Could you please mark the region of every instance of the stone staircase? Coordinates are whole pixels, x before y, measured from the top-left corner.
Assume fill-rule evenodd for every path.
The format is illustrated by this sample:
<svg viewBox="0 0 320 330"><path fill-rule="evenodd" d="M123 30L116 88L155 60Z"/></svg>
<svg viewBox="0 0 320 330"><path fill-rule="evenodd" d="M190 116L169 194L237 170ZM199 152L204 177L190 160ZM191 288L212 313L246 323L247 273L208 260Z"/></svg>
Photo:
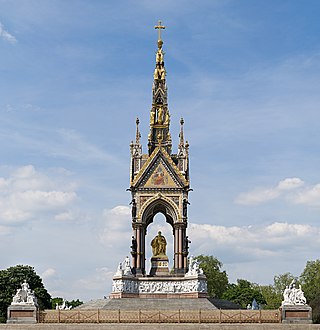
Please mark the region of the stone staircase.
<svg viewBox="0 0 320 330"><path fill-rule="evenodd" d="M92 300L81 305L76 309L83 310L94 310L98 309L119 310L169 310L182 310L217 309L208 299L204 298L199 298L177 299L171 298L172 299L139 298L122 298L120 299L104 299Z"/></svg>

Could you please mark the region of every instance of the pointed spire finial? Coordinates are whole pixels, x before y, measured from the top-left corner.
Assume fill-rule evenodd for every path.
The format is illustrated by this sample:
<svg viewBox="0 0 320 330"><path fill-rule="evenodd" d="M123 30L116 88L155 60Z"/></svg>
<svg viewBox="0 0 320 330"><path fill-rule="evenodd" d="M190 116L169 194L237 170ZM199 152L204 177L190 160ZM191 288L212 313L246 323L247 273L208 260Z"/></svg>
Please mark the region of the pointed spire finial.
<svg viewBox="0 0 320 330"><path fill-rule="evenodd" d="M140 144L140 139L141 135L139 131L139 118L136 118L136 144Z"/></svg>
<svg viewBox="0 0 320 330"><path fill-rule="evenodd" d="M182 118L181 117L180 122L181 127L180 125L180 131L179 135L180 139L180 146L183 146L184 144L184 136L183 129L184 119Z"/></svg>

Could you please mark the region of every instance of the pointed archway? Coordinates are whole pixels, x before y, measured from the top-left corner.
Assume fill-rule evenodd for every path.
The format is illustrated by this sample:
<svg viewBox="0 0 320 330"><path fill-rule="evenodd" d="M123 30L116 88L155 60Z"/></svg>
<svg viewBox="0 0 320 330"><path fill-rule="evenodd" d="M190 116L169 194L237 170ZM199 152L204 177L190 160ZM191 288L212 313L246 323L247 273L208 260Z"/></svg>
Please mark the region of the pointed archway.
<svg viewBox="0 0 320 330"><path fill-rule="evenodd" d="M154 218L158 213L162 213L165 218L165 221L171 225L173 238L173 257L174 273L184 273L187 266L187 253L185 246L187 222L181 219L178 206L169 198L160 193L156 194L158 195L152 197L144 204L139 213L141 221L137 221L133 222L133 229L137 244L135 253L132 253L133 259L133 266L136 270L136 274L146 274L146 235L148 226L152 223Z"/></svg>

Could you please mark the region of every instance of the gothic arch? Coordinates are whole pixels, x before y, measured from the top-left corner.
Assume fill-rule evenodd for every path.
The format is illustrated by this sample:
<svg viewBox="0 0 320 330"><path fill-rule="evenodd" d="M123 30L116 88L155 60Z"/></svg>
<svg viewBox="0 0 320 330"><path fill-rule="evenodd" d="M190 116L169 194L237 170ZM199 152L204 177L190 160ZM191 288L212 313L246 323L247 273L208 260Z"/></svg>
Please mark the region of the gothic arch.
<svg viewBox="0 0 320 330"><path fill-rule="evenodd" d="M155 215L160 212L165 216L166 220L173 228L179 217L179 211L175 203L174 203L168 198L159 193L146 202L143 206L140 212L140 218L146 229L152 221Z"/></svg>

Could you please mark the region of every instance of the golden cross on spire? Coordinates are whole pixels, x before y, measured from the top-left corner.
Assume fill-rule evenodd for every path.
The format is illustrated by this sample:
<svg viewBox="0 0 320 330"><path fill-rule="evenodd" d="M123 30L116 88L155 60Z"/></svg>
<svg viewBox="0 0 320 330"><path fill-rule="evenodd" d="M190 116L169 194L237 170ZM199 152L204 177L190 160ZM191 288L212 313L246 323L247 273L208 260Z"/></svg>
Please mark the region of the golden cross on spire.
<svg viewBox="0 0 320 330"><path fill-rule="evenodd" d="M161 25L161 21L159 19L158 24L159 25L155 26L155 29L158 29L158 40L161 40L161 29L166 29L164 28L166 27Z"/></svg>

